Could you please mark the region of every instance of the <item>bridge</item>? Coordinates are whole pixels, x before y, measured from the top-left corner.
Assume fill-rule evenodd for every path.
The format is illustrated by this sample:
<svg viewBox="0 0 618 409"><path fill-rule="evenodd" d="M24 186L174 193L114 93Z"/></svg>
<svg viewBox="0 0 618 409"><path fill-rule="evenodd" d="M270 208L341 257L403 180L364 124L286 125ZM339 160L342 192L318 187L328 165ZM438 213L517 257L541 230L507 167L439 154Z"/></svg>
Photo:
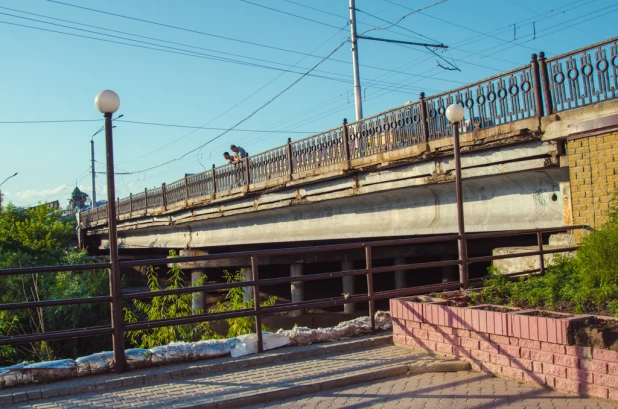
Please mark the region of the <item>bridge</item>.
<svg viewBox="0 0 618 409"><path fill-rule="evenodd" d="M565 145L569 132L568 125L616 112L618 58L615 38L548 59L541 53L524 66L429 98L422 93L420 100L353 123L344 123L339 127L253 155L240 163L222 166L117 200L118 234L121 249L166 248L212 248L226 246L441 234L455 231L454 167L452 157L451 126L445 116L446 106L457 102L466 108L466 118L460 125L464 195L467 231L490 231L560 226L572 224L568 166ZM90 246L105 248L107 209L105 205L80 213L80 225Z"/></svg>

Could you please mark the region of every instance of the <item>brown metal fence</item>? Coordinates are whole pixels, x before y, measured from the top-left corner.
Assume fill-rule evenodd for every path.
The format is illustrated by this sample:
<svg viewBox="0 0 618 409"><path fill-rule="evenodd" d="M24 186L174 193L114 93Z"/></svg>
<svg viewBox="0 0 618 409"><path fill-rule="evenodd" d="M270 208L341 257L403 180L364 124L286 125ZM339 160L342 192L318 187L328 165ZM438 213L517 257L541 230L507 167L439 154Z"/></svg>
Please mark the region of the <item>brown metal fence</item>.
<svg viewBox="0 0 618 409"><path fill-rule="evenodd" d="M149 212L167 209L168 205L194 198L205 197L224 191L266 181L271 179L319 169L325 166L451 136L452 128L445 116L446 106L459 102L466 110L466 119L461 125L462 133L493 127L527 118L540 118L546 115L618 98L618 37L611 39L546 60L543 53L533 54L530 63L510 71L440 94L427 97L422 93L418 101L348 124L345 120L342 126L295 141L288 140L287 144L247 158L238 164L225 165L173 182L167 189L165 185L120 200L118 215L130 215L134 211ZM82 212L80 220L85 227L106 219L106 210L99 207Z"/></svg>
<svg viewBox="0 0 618 409"><path fill-rule="evenodd" d="M41 341L47 341L112 334L117 372L125 371L124 338L127 331L220 320L238 317L255 317L259 351L262 351L262 340L261 320L264 315L310 308L322 308L354 303L367 303L372 328L375 328L374 316L376 300L448 290L459 289L469 277L461 277L461 281L375 292L373 284L373 275L383 273L462 265L461 259L378 267L372 265L372 250L379 247L452 242L461 238L456 234L401 239L281 249L238 252L173 258L166 258L120 262L118 267L128 267L166 265L171 262L181 263L243 257L250 258L253 275L251 281L212 284L136 294L122 294L119 286L110 286L110 296L24 302L0 305L0 311L94 303L111 303L112 317L122 317L123 303L136 299L149 299L158 296L193 293L253 286L254 308L220 313L208 313L163 320L126 323L121 319L112 320L112 325L93 328L84 328L42 333L0 337L0 345L11 345ZM326 252L338 252L364 248L366 268L300 276L262 279L260 275L258 257ZM367 276L367 293L275 305L268 307L260 307L260 288L278 284L289 284L293 282L340 279L345 276ZM576 246L547 249L543 248L543 234L587 228L586 226L566 226L568 227L466 234L465 241L527 235L536 235L538 250L505 255L473 257L467 259L468 264L528 256L538 256L540 268L508 275L514 277L524 274L543 274L545 270L543 255L577 250ZM112 279L112 263L73 265L6 269L0 271L0 277L4 276L65 271L82 271L94 269L110 269L110 282ZM470 286L482 286L483 278L469 280Z"/></svg>

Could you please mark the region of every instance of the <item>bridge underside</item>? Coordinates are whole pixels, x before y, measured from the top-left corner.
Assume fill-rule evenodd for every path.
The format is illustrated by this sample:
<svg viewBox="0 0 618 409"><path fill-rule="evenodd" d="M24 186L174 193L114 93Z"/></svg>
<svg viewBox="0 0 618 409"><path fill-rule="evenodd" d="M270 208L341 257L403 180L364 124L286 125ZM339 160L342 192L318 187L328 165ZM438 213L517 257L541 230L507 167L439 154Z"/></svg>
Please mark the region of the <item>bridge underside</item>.
<svg viewBox="0 0 618 409"><path fill-rule="evenodd" d="M121 248L130 249L159 248L209 248L225 246L390 237L452 233L456 231L455 187L452 178L450 158L441 158L431 162L416 163L362 174L346 175L300 187L287 188L274 192L241 197L224 204L215 204L196 210L179 212L169 216L120 222L119 240ZM568 168L559 167L551 158L555 145L536 141L469 153L464 158L464 206L466 231L473 232L558 227L568 224ZM107 242L103 239L99 248L106 248Z"/></svg>

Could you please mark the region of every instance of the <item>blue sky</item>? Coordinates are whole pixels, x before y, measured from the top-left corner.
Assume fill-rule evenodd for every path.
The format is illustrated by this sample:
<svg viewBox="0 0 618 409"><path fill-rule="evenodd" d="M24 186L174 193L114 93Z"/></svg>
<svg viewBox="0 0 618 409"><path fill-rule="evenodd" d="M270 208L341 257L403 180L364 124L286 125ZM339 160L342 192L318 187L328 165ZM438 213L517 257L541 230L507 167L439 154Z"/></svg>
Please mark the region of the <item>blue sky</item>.
<svg viewBox="0 0 618 409"><path fill-rule="evenodd" d="M298 79L303 73L349 38L348 0L123 0L92 1L62 0L64 4L42 0L0 0L0 36L3 40L0 68L0 122L59 120L102 120L92 101L101 89L113 89L120 95L122 120L228 129ZM441 42L450 48L438 54L462 70L449 72L437 66L438 59L425 49L361 40L358 47L365 117L417 99L422 89L430 96L528 63L532 52L545 51L549 57L615 36L618 2L608 0L357 0L359 32L389 25L415 9L426 8L386 30L373 30L369 35L406 41ZM218 130L165 127L117 122L114 134L116 171L132 173L117 176L117 194L121 197L179 179L186 173L195 173L224 162L221 155L234 142L254 154L286 142L340 125L344 116L353 121L354 113L350 43L346 44L319 68L237 128L271 132L230 132L180 160L150 171L140 171L176 158L222 133ZM87 122L24 124L0 123L0 183L15 172L20 172L1 187L6 199L22 206L58 199L64 206L75 184L90 194L90 137L103 123ZM104 171L105 162L103 133L95 136L97 171ZM97 197L105 198L105 174L97 175ZM71 4L134 18L130 19L75 7ZM161 23L156 25L134 19Z"/></svg>

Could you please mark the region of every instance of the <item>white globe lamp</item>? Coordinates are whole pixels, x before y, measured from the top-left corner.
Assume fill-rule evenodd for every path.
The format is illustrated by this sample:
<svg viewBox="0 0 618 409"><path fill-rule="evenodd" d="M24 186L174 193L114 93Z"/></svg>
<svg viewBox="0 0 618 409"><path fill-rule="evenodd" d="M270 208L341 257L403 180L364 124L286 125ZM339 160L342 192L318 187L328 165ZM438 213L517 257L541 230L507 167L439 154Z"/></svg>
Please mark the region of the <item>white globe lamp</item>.
<svg viewBox="0 0 618 409"><path fill-rule="evenodd" d="M450 122L454 123L462 121L464 118L464 109L461 105L456 103L457 104L452 104L448 106L445 113L448 120Z"/></svg>
<svg viewBox="0 0 618 409"><path fill-rule="evenodd" d="M120 100L118 95L114 91L108 90L103 90L96 95L95 100L95 106L101 113L108 114L112 114L116 112L119 108L120 104Z"/></svg>

